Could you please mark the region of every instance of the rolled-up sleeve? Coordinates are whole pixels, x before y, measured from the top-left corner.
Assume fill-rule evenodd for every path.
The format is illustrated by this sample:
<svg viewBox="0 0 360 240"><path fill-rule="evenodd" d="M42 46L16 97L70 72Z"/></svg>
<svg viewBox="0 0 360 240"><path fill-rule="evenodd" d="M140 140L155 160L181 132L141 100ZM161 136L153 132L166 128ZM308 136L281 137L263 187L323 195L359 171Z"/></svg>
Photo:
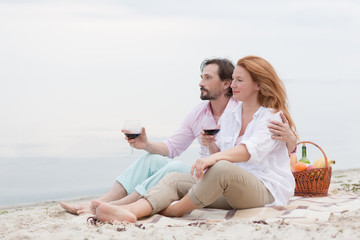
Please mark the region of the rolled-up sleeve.
<svg viewBox="0 0 360 240"><path fill-rule="evenodd" d="M258 121L252 130L251 133L245 134L240 144L244 144L246 146L247 150L251 156L247 163L254 163L262 161L269 153L271 151L279 144L281 144L280 140L275 140L270 137L274 134L269 131L268 126L270 120L281 121L279 113L274 115L272 114L262 118L259 122Z"/></svg>
<svg viewBox="0 0 360 240"><path fill-rule="evenodd" d="M173 158L179 155L187 149L191 144L195 138L194 134L189 126L187 126L185 120L179 129L170 137L165 141L163 142L167 145L169 153L168 158Z"/></svg>
<svg viewBox="0 0 360 240"><path fill-rule="evenodd" d="M205 102L200 104L191 111L185 118L178 130L164 142L167 145L169 153L168 157L173 158L180 155L183 152L189 147L200 132L200 128L199 125L203 116L205 112L205 108L208 104Z"/></svg>

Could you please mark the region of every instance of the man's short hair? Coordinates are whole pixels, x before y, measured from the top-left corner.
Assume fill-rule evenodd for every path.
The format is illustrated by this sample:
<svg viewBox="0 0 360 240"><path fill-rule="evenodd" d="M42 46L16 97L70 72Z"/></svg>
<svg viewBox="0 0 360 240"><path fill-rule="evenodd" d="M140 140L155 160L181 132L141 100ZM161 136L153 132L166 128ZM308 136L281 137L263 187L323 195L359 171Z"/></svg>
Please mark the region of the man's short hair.
<svg viewBox="0 0 360 240"><path fill-rule="evenodd" d="M223 58L216 58L212 59L206 59L200 64L201 73L205 67L211 64L217 64L219 68L218 73L219 77L221 81L232 81L232 76L234 69L235 68L233 64L230 60ZM232 90L230 86L226 95L227 96L232 96Z"/></svg>

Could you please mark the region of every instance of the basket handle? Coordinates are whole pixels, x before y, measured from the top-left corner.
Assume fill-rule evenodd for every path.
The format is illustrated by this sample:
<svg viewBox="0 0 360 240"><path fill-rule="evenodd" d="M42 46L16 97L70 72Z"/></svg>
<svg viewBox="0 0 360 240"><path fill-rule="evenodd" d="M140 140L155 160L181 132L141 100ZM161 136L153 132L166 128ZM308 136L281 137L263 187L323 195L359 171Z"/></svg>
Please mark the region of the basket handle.
<svg viewBox="0 0 360 240"><path fill-rule="evenodd" d="M307 143L311 144L315 146L321 151L324 156L325 164L326 164L326 168L329 168L328 163L328 159L325 153L321 147L314 143L309 141L300 141L302 142L298 142L297 145L305 143Z"/></svg>

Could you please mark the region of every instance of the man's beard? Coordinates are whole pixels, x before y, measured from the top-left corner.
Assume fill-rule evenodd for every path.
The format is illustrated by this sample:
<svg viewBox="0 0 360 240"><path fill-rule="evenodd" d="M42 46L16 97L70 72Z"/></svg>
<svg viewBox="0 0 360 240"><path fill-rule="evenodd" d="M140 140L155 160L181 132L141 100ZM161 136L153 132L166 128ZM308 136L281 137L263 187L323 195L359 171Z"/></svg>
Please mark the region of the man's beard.
<svg viewBox="0 0 360 240"><path fill-rule="evenodd" d="M204 88L200 88L201 92L201 95L200 96L201 100L215 100L216 98L216 96L211 96L210 92L208 92L210 91Z"/></svg>

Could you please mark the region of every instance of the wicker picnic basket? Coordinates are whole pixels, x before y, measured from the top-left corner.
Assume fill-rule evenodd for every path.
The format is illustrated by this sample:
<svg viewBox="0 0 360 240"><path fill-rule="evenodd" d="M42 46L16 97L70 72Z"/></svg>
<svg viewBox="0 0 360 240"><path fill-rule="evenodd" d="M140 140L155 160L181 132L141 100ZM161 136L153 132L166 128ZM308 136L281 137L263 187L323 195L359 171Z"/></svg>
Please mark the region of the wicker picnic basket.
<svg viewBox="0 0 360 240"><path fill-rule="evenodd" d="M297 145L302 144L307 144L305 143L311 144L317 147L322 153L324 157L326 166L325 168L317 168L305 171L297 172L293 172L294 177L296 185L295 190L295 196L318 197L327 196L330 183L332 170L331 165L329 168L328 159L324 151L316 144L312 142L308 141L304 141L297 143Z"/></svg>

